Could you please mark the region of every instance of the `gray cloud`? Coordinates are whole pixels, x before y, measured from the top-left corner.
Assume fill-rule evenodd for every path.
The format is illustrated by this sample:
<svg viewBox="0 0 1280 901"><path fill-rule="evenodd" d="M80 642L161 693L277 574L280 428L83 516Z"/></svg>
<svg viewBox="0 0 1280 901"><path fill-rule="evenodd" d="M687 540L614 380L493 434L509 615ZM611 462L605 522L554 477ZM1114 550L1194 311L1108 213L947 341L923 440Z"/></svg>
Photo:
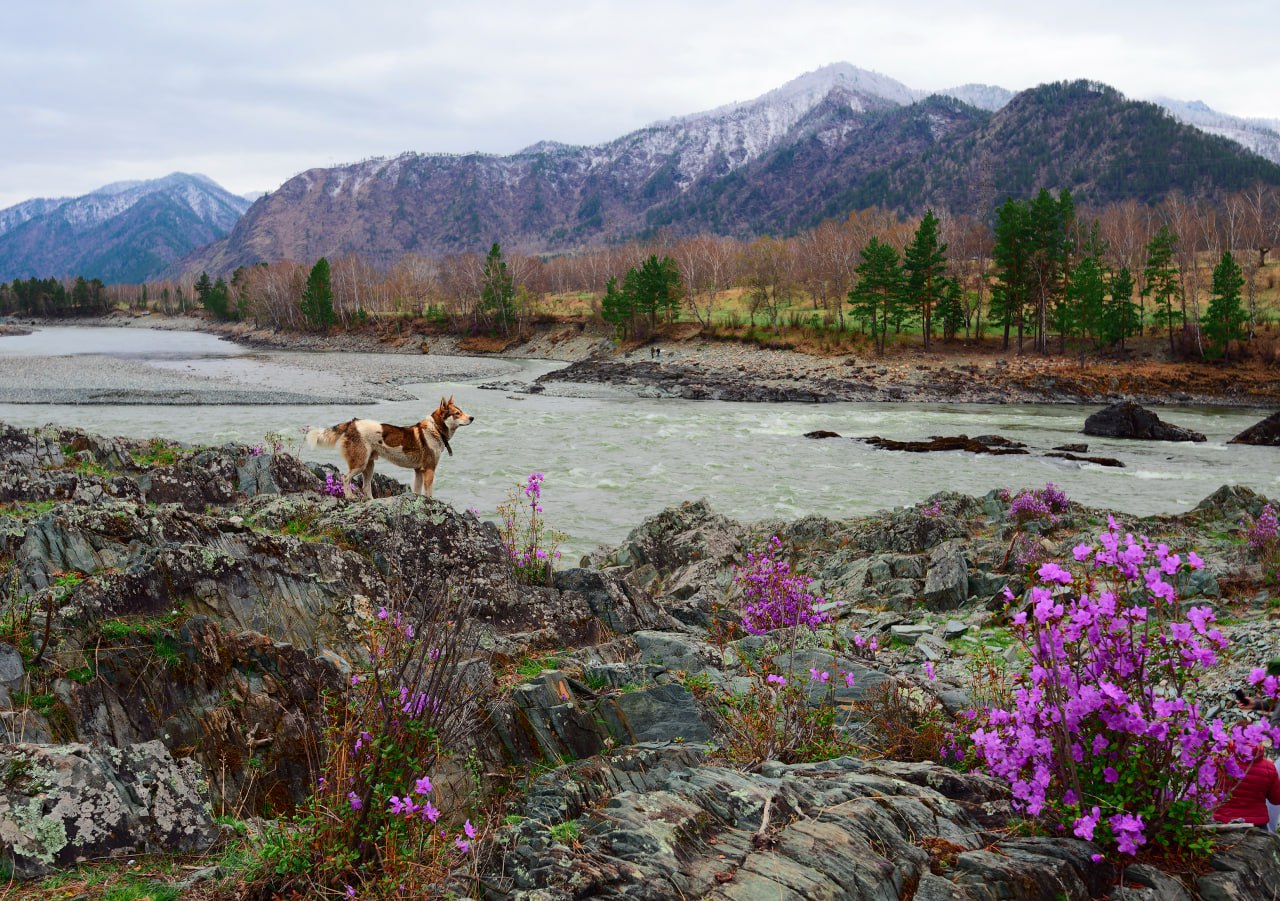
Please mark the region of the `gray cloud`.
<svg viewBox="0 0 1280 901"><path fill-rule="evenodd" d="M191 0L52 0L41 4L9 3L0 13L0 114L8 137L0 153L0 208L34 196L76 195L113 180L156 177L175 170L202 172L235 191L269 190L302 169L406 151L510 153L543 138L579 144L605 141L653 121L756 96L820 65L844 60L926 90L975 81L1019 89L1052 80L1089 76L1132 95L1199 99L1235 115L1280 116L1272 90L1280 81L1280 59L1250 51L1270 6L1251 0L1228 0L1208 8L1179 0L1157 4L1092 0L1033 9L1013 0L964 5L927 0L898 7L862 2L724 0L627 2L568 0L549 5L503 0L478 5L422 0L202 2Z"/></svg>

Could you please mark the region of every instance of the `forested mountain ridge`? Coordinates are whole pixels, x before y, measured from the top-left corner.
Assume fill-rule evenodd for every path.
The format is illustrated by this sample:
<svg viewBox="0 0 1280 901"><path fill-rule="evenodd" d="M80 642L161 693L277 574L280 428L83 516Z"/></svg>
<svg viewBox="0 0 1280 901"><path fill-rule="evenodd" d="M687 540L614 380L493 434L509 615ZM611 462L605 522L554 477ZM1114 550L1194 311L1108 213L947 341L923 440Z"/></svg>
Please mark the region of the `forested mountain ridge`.
<svg viewBox="0 0 1280 901"><path fill-rule="evenodd" d="M0 211L0 281L34 277L58 277L78 275L107 282L137 282L156 277L163 269L200 247L227 234L249 206L249 201L229 192L204 176L176 173L151 181L116 183L77 198L35 199Z"/></svg>
<svg viewBox="0 0 1280 901"><path fill-rule="evenodd" d="M813 72L757 100L659 123L594 148L542 142L512 156L413 154L302 173L256 203L229 236L184 262L189 271L229 272L237 266L285 258L305 261L352 252L383 266L410 252L433 255L482 249L494 240L524 252L553 252L619 240L665 227L677 233L708 231L739 236L788 233L875 204L914 214L928 205L977 214L1008 196L1027 198L1042 188L1069 188L1079 202L1100 204L1130 198L1149 203L1175 190L1194 196L1239 190L1255 182L1280 185L1280 168L1231 142L1180 123L1155 104L1131 101L1109 87L1086 81L1050 84L1021 92L992 113L940 94L914 102L911 90L889 79L841 65ZM971 86L954 90L998 102L998 89Z"/></svg>

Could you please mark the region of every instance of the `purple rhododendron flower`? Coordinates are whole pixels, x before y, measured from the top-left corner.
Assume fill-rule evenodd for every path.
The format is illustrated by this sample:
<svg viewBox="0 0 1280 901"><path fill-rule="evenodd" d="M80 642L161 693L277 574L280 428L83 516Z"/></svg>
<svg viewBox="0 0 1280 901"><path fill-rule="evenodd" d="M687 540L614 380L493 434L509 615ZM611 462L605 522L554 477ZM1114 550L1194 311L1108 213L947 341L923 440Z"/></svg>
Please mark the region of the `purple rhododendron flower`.
<svg viewBox="0 0 1280 901"><path fill-rule="evenodd" d="M1087 840L1092 841L1094 837L1094 831L1101 817L1101 812L1099 806L1094 806L1089 814L1078 818L1074 821L1073 828L1073 833L1078 837Z"/></svg>
<svg viewBox="0 0 1280 901"><path fill-rule="evenodd" d="M1078 545L1072 556L1087 573L1068 580L1060 564L1041 565L1024 601L1025 610L1011 617L1011 628L1029 662L1024 673L1015 674L1009 704L968 713L974 762L1010 785L1015 808L1030 816L1044 816L1050 826L1090 839L1103 821L1108 828L1099 839L1130 855L1154 837L1164 840L1189 801L1210 812L1240 776L1264 741L1280 739L1280 730L1265 722L1230 724L1208 719L1197 697L1201 673L1215 665L1228 644L1207 605L1180 611L1175 590L1180 574L1203 563L1195 554L1177 555L1168 546L1123 532L1111 517L1096 546ZM1280 695L1280 680L1257 668L1249 675L1255 690L1271 698ZM1159 768L1126 768L1125 762L1142 758L1165 761ZM1080 808L1085 798L1101 802L1088 813ZM1116 795L1123 773L1123 795ZM1128 812L1137 806L1144 816Z"/></svg>

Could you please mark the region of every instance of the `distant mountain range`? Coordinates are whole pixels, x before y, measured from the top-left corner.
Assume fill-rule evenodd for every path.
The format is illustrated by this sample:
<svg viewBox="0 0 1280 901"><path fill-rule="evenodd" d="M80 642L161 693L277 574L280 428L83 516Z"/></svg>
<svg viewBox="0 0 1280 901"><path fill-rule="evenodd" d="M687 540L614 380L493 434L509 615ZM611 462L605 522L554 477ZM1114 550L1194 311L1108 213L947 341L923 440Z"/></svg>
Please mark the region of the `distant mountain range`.
<svg viewBox="0 0 1280 901"><path fill-rule="evenodd" d="M113 183L81 197L31 200L0 211L0 282L19 278L81 275L111 283L140 282L154 277L180 259L228 233L250 206L250 200L230 193L205 176L174 173L158 180Z"/></svg>
<svg viewBox="0 0 1280 901"><path fill-rule="evenodd" d="M386 265L409 251L431 255L481 250L494 240L526 252L552 252L635 236L664 226L680 234L705 230L740 236L791 232L854 209L878 204L911 213L931 204L984 215L1005 196L1026 197L1043 187L1070 188L1080 202L1102 203L1129 198L1154 202L1175 188L1191 195L1241 189L1257 180L1280 185L1280 167L1233 142L1179 122L1155 104L1131 101L1104 85L1088 82L1044 85L1015 95L996 86L968 85L928 96L885 76L840 63L807 74L754 100L659 122L605 144L587 147L542 142L510 156L417 154L304 172L254 204L228 237L195 255L186 266L220 272L264 260L357 254Z"/></svg>
<svg viewBox="0 0 1280 901"><path fill-rule="evenodd" d="M174 175L154 182L111 186L74 200L34 200L0 211L0 277L82 273L117 282L187 271L231 272L237 266L288 258L306 262L353 252L383 266L410 252L432 255L483 250L494 240L524 252L555 252L669 229L677 233L709 231L740 236L789 233L872 204L914 213L930 205L983 215L1006 196L1028 197L1042 187L1071 189L1078 201L1099 204L1131 197L1149 203L1176 189L1193 196L1241 189L1257 181L1280 185L1280 122L1227 117L1198 102L1135 103L1105 85L1085 81L1045 85L1015 94L997 86L969 84L928 95L878 73L838 63L818 69L753 100L661 121L607 143L589 147L540 142L510 156L413 153L304 172L249 204L199 176Z"/></svg>

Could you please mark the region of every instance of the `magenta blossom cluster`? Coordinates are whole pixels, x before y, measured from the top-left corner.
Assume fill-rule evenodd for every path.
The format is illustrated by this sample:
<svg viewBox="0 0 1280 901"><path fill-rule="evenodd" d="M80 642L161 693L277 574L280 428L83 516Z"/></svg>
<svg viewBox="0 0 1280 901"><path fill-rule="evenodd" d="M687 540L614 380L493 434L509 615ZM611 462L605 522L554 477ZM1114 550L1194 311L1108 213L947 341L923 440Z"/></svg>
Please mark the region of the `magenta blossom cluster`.
<svg viewBox="0 0 1280 901"><path fill-rule="evenodd" d="M879 649L879 644L877 636L873 636L868 639L859 633L854 633L851 637L851 641L854 654L868 659L873 658Z"/></svg>
<svg viewBox="0 0 1280 901"><path fill-rule="evenodd" d="M1012 499L1009 514L1015 521L1021 523L1038 519L1053 523L1057 521L1058 515L1067 511L1069 504L1069 500L1063 491L1050 482L1042 489L1032 489L1021 491Z"/></svg>
<svg viewBox="0 0 1280 901"><path fill-rule="evenodd" d="M542 512L540 505L539 507L541 485L545 478L544 474L540 472L535 472L530 474L526 483L523 489L525 495L535 507L537 512Z"/></svg>
<svg viewBox="0 0 1280 901"><path fill-rule="evenodd" d="M341 478L330 472L326 474L325 482L321 490L323 494L334 497L345 497L345 489Z"/></svg>
<svg viewBox="0 0 1280 901"><path fill-rule="evenodd" d="M831 682L832 672L825 670L819 670L816 668L810 668L809 673L810 682L816 683L822 686L829 686ZM855 684L855 678L854 673L837 668L835 673L844 683L847 688L853 688Z"/></svg>
<svg viewBox="0 0 1280 901"><path fill-rule="evenodd" d="M759 635L778 629L805 626L812 630L828 619L827 615L813 608L820 600L807 591L813 579L792 572L790 565L780 557L781 541L773 535L764 554L748 553L746 565L738 568L735 573L735 583L742 588L742 626L748 633Z"/></svg>
<svg viewBox="0 0 1280 901"><path fill-rule="evenodd" d="M968 714L979 726L969 734L977 760L1011 785L1015 806L1029 815L1043 817L1129 855L1153 837L1164 842L1183 819L1212 810L1242 775L1264 741L1280 738L1280 731L1264 723L1228 725L1206 717L1197 695L1199 675L1216 665L1229 642L1215 626L1212 609L1198 605L1183 611L1173 589L1180 572L1204 565L1194 552L1183 558L1164 545L1123 533L1111 518L1097 545L1077 545L1073 558L1086 569L1079 578L1054 561L1040 565L1035 583L1023 599L1007 598L1021 608L1012 617L1012 628L1030 658L1030 669L1018 679L1011 709L993 708ZM1268 686L1262 673L1260 689L1276 694L1275 680Z"/></svg>
<svg viewBox="0 0 1280 901"><path fill-rule="evenodd" d="M1280 520L1278 520L1276 511L1271 504L1267 504L1262 509L1247 531L1247 541L1252 550L1259 554L1265 554L1273 550L1280 542Z"/></svg>
<svg viewBox="0 0 1280 901"><path fill-rule="evenodd" d="M388 800L388 813L403 820L435 824L441 816L441 812L427 796L433 792L434 786L429 776L422 776L416 780L412 793L406 793L403 797L391 796ZM478 832L468 818L463 825L461 834L455 837L454 846L463 853L469 853ZM439 835L447 837L447 832L442 830Z"/></svg>

